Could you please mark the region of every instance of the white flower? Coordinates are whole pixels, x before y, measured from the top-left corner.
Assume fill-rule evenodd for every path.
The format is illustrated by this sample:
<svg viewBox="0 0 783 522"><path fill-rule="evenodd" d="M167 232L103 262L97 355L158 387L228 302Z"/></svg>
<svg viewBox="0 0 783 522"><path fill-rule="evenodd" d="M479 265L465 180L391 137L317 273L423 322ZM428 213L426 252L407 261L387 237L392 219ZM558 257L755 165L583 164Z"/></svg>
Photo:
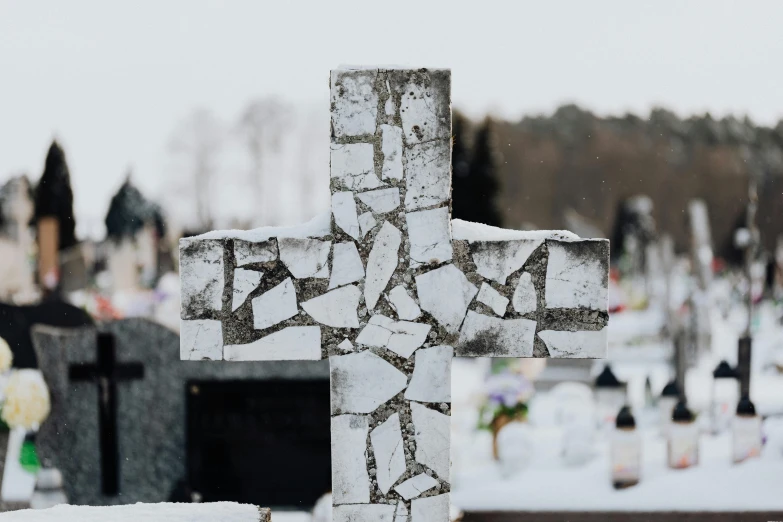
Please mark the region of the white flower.
<svg viewBox="0 0 783 522"><path fill-rule="evenodd" d="M7 371L11 368L13 360L13 353L10 348L9 344L0 336L0 373L3 373Z"/></svg>
<svg viewBox="0 0 783 522"><path fill-rule="evenodd" d="M5 402L2 407L2 419L10 428L23 427L29 430L38 427L47 417L50 411L50 403L49 390L39 370L24 369L14 371L5 388Z"/></svg>

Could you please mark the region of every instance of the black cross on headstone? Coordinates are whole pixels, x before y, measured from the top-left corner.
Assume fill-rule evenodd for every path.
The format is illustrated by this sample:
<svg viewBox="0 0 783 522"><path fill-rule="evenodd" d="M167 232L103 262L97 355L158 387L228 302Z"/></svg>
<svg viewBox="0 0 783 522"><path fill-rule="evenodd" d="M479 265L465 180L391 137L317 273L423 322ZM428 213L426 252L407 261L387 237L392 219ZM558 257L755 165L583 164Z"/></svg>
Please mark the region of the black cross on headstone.
<svg viewBox="0 0 783 522"><path fill-rule="evenodd" d="M117 425L117 382L121 380L142 379L144 374L144 368L141 363L135 362L118 364L116 360L116 353L114 336L110 333L98 333L96 363L72 365L69 369L69 376L72 381L95 381L98 386L98 398L102 486L103 494L111 496L119 494L119 457Z"/></svg>

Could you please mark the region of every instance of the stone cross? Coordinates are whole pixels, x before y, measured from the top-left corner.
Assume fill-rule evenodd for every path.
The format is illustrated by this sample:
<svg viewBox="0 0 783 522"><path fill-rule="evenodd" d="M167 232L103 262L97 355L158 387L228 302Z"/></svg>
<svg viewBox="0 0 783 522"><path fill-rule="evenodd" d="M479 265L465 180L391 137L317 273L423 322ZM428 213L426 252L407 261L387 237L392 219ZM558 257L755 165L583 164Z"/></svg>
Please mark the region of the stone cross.
<svg viewBox="0 0 783 522"><path fill-rule="evenodd" d="M181 359L194 360L311 360L329 357L331 378L332 481L335 522L446 522L449 515L451 357L456 356L595 358L606 356L608 240L579 238L567 232L521 232L450 220L451 190L451 139L450 70L356 68L331 72L331 212L299 227L216 232L180 240L182 291Z"/></svg>
<svg viewBox="0 0 783 522"><path fill-rule="evenodd" d="M118 441L117 412L117 382L121 380L142 379L144 375L144 367L140 362L118 363L117 360L114 335L110 333L98 333L97 338L96 364L78 364L69 367L69 377L71 381L94 381L98 387L98 399L101 463L102 493L110 496L119 494L119 469L120 461Z"/></svg>

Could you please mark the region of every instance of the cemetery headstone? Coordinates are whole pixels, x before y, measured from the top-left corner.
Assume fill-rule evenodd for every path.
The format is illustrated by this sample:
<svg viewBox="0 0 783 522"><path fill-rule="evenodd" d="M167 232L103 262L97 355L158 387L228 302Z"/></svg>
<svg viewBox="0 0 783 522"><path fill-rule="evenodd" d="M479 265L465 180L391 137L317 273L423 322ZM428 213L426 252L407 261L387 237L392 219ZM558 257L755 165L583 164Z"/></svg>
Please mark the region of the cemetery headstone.
<svg viewBox="0 0 783 522"><path fill-rule="evenodd" d="M37 361L31 337L31 330L34 325L40 324L65 328L75 328L93 324L92 318L83 310L67 303L59 301L48 301L40 304L25 306L17 306L0 303L0 336L7 341L14 355L14 366L18 368L37 368Z"/></svg>
<svg viewBox="0 0 783 522"><path fill-rule="evenodd" d="M271 495L275 488L288 488L289 496L298 495L314 503L317 496L329 490L329 413L323 410L321 426L311 420L319 417L312 402L328 408L328 367L325 363L304 365L294 362L252 363L247 364L184 362L179 359L179 337L171 330L145 319L133 318L70 330L41 326L34 328L33 339L40 367L50 388L52 410L37 436L37 447L43 464L60 469L69 503L83 505L107 505L143 502L231 500L269 506L276 499ZM260 472L268 463L256 455L284 454L310 451L312 463L292 456L285 473ZM261 391L282 397L276 410L268 408L268 398L260 395ZM291 435L297 423L309 426L311 432L298 438ZM236 489L229 479L232 474L247 480L244 489ZM111 350L97 341L111 336L115 344L113 361ZM283 393L290 390L290 382L301 386L295 395L287 398ZM267 434L255 439L255 455L249 453L251 434ZM116 478L116 493L105 487L107 478ZM235 401L231 406L217 407L228 397ZM111 409L112 378L116 408ZM112 415L116 415L116 429L111 436ZM193 385L199 388L198 396L192 395ZM253 417L255 426L246 424ZM214 475L221 465L221 475Z"/></svg>
<svg viewBox="0 0 783 522"><path fill-rule="evenodd" d="M99 420L102 491L104 495L117 495L119 491L119 457L117 425L117 381L144 378L144 365L138 362L117 363L114 337L111 333L97 333L96 362L75 364L69 367L69 382L86 381L94 382L97 386Z"/></svg>
<svg viewBox="0 0 783 522"><path fill-rule="evenodd" d="M180 241L182 296L181 357L186 360L251 361L330 359L333 513L335 522L392 521L447 522L449 509L450 369L452 356L595 358L606 356L607 297L609 244L605 239L581 239L567 232L521 232L450 220L451 182L450 155L451 134L450 71L431 69L341 69L331 73L331 213L300 227L209 233Z"/></svg>

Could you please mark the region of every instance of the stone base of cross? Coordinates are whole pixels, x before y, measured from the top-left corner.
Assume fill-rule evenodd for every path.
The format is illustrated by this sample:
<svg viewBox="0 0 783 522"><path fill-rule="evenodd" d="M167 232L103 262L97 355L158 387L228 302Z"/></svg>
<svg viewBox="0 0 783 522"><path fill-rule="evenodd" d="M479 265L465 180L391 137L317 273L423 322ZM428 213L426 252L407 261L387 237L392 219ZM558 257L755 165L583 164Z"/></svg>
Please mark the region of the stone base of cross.
<svg viewBox="0 0 783 522"><path fill-rule="evenodd" d="M607 297L609 241L602 239L581 239L567 232L521 232L450 220L451 190L451 135L450 72L446 69L341 69L331 73L331 212L300 227L214 232L180 241L182 292L181 358L189 360L314 360L329 357L331 373L333 515L335 522L447 522L449 509L451 359L455 356L598 358L606 356Z"/></svg>

